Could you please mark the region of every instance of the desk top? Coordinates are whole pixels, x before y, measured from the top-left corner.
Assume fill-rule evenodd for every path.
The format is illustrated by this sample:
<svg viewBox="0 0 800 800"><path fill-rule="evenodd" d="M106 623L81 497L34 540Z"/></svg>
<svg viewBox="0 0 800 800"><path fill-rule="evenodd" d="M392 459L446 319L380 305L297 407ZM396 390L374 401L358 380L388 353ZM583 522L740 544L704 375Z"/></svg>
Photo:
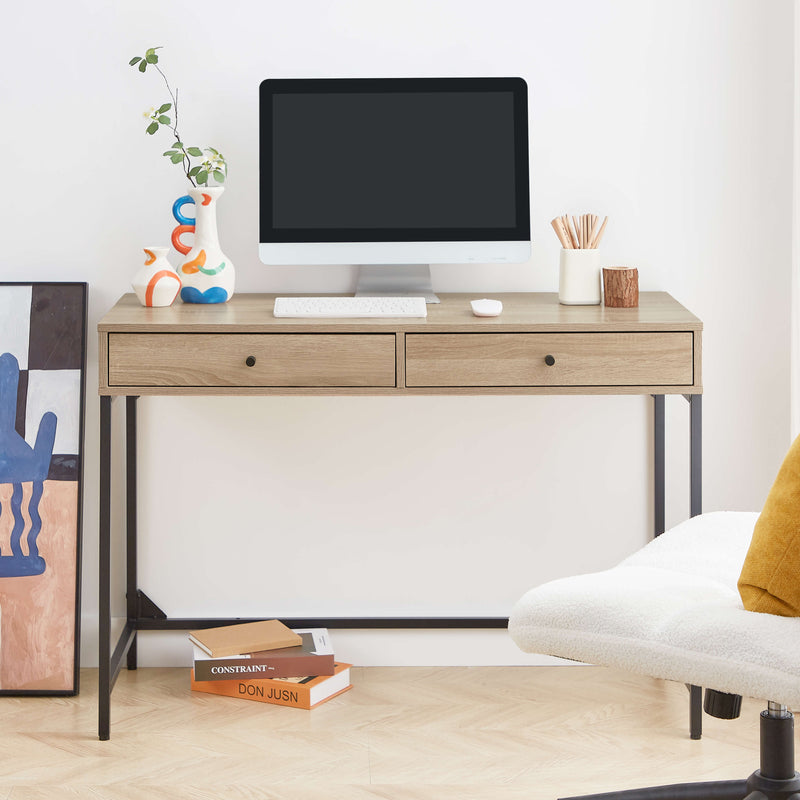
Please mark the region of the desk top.
<svg viewBox="0 0 800 800"><path fill-rule="evenodd" d="M428 318L274 318L274 294L237 294L228 303L212 305L178 303L166 308L143 308L133 294L125 295L99 323L99 392L108 395L177 394L382 394L701 393L701 321L664 292L640 293L640 306L630 309L559 305L556 293L505 293L492 296L503 301L504 311L497 317L475 317L468 302L479 294L442 294L441 303L428 305Z"/></svg>
<svg viewBox="0 0 800 800"><path fill-rule="evenodd" d="M307 319L275 318L272 313L275 294L238 293L225 303L212 305L176 303L169 307L151 308L142 307L134 294L125 294L98 324L98 332L234 332L238 333L357 332L560 332L702 331L702 322L666 292L641 292L638 308L608 308L602 305L571 306L559 304L557 293L492 293L490 297L503 301L503 312L497 317L477 317L472 314L469 301L484 296L480 293L441 293L441 304L428 304L428 318L383 319L369 318Z"/></svg>

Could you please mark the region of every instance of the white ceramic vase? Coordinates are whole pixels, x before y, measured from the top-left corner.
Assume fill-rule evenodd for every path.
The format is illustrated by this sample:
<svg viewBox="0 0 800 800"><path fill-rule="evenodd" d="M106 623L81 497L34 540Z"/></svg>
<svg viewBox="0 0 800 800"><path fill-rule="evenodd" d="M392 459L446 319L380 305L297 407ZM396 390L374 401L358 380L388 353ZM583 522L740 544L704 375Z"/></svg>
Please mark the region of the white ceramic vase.
<svg viewBox="0 0 800 800"><path fill-rule="evenodd" d="M226 302L234 294L235 273L234 266L221 250L218 238L216 212L217 201L225 187L200 187L190 190L189 195L195 204L194 239L192 247L186 252L178 271L182 284L181 299L188 303L217 303Z"/></svg>
<svg viewBox="0 0 800 800"><path fill-rule="evenodd" d="M147 307L161 307L171 305L177 296L181 286L181 280L167 259L168 247L143 247L146 258L144 264L135 274L131 284L141 304Z"/></svg>

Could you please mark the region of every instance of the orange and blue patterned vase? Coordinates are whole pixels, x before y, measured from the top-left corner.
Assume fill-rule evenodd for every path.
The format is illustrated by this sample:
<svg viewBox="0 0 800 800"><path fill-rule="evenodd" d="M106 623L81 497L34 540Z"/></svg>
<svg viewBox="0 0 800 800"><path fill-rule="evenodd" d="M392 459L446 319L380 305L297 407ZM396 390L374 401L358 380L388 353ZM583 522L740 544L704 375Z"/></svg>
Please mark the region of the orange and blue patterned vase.
<svg viewBox="0 0 800 800"><path fill-rule="evenodd" d="M225 187L197 187L189 191L188 195L178 199L173 206L173 215L179 224L173 231L172 242L183 258L177 272L182 284L180 295L185 303L224 303L234 294L235 273L234 266L221 250L218 239L216 212L216 203ZM182 214L183 205L195 203L195 219L188 218ZM194 242L190 248L181 241L182 234L194 232Z"/></svg>
<svg viewBox="0 0 800 800"><path fill-rule="evenodd" d="M168 247L144 247L145 263L135 275L132 281L132 286L141 304L147 307L161 307L171 305L177 296L181 286L181 281L176 272L167 259Z"/></svg>

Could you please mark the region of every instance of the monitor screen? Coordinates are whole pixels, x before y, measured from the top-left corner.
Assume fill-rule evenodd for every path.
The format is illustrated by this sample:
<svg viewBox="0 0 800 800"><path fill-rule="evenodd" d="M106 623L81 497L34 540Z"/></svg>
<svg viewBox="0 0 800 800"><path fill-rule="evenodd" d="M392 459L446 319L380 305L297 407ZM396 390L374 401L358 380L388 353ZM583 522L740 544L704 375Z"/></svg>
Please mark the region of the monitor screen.
<svg viewBox="0 0 800 800"><path fill-rule="evenodd" d="M397 263L527 260L530 237L528 171L527 97L526 83L520 78L419 78L415 79L277 79L262 81L260 101L260 253L265 263ZM496 245L515 242L526 245L514 259L511 250Z"/></svg>

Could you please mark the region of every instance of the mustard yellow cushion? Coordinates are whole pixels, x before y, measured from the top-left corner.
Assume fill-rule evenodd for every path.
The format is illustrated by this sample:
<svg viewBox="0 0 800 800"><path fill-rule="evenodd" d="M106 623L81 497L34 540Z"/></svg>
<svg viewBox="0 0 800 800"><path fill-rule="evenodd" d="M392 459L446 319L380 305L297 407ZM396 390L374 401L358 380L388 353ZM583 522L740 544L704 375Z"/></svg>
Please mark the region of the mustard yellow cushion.
<svg viewBox="0 0 800 800"><path fill-rule="evenodd" d="M756 524L751 542L737 586L746 610L788 616L800 616L800 435L790 447Z"/></svg>

